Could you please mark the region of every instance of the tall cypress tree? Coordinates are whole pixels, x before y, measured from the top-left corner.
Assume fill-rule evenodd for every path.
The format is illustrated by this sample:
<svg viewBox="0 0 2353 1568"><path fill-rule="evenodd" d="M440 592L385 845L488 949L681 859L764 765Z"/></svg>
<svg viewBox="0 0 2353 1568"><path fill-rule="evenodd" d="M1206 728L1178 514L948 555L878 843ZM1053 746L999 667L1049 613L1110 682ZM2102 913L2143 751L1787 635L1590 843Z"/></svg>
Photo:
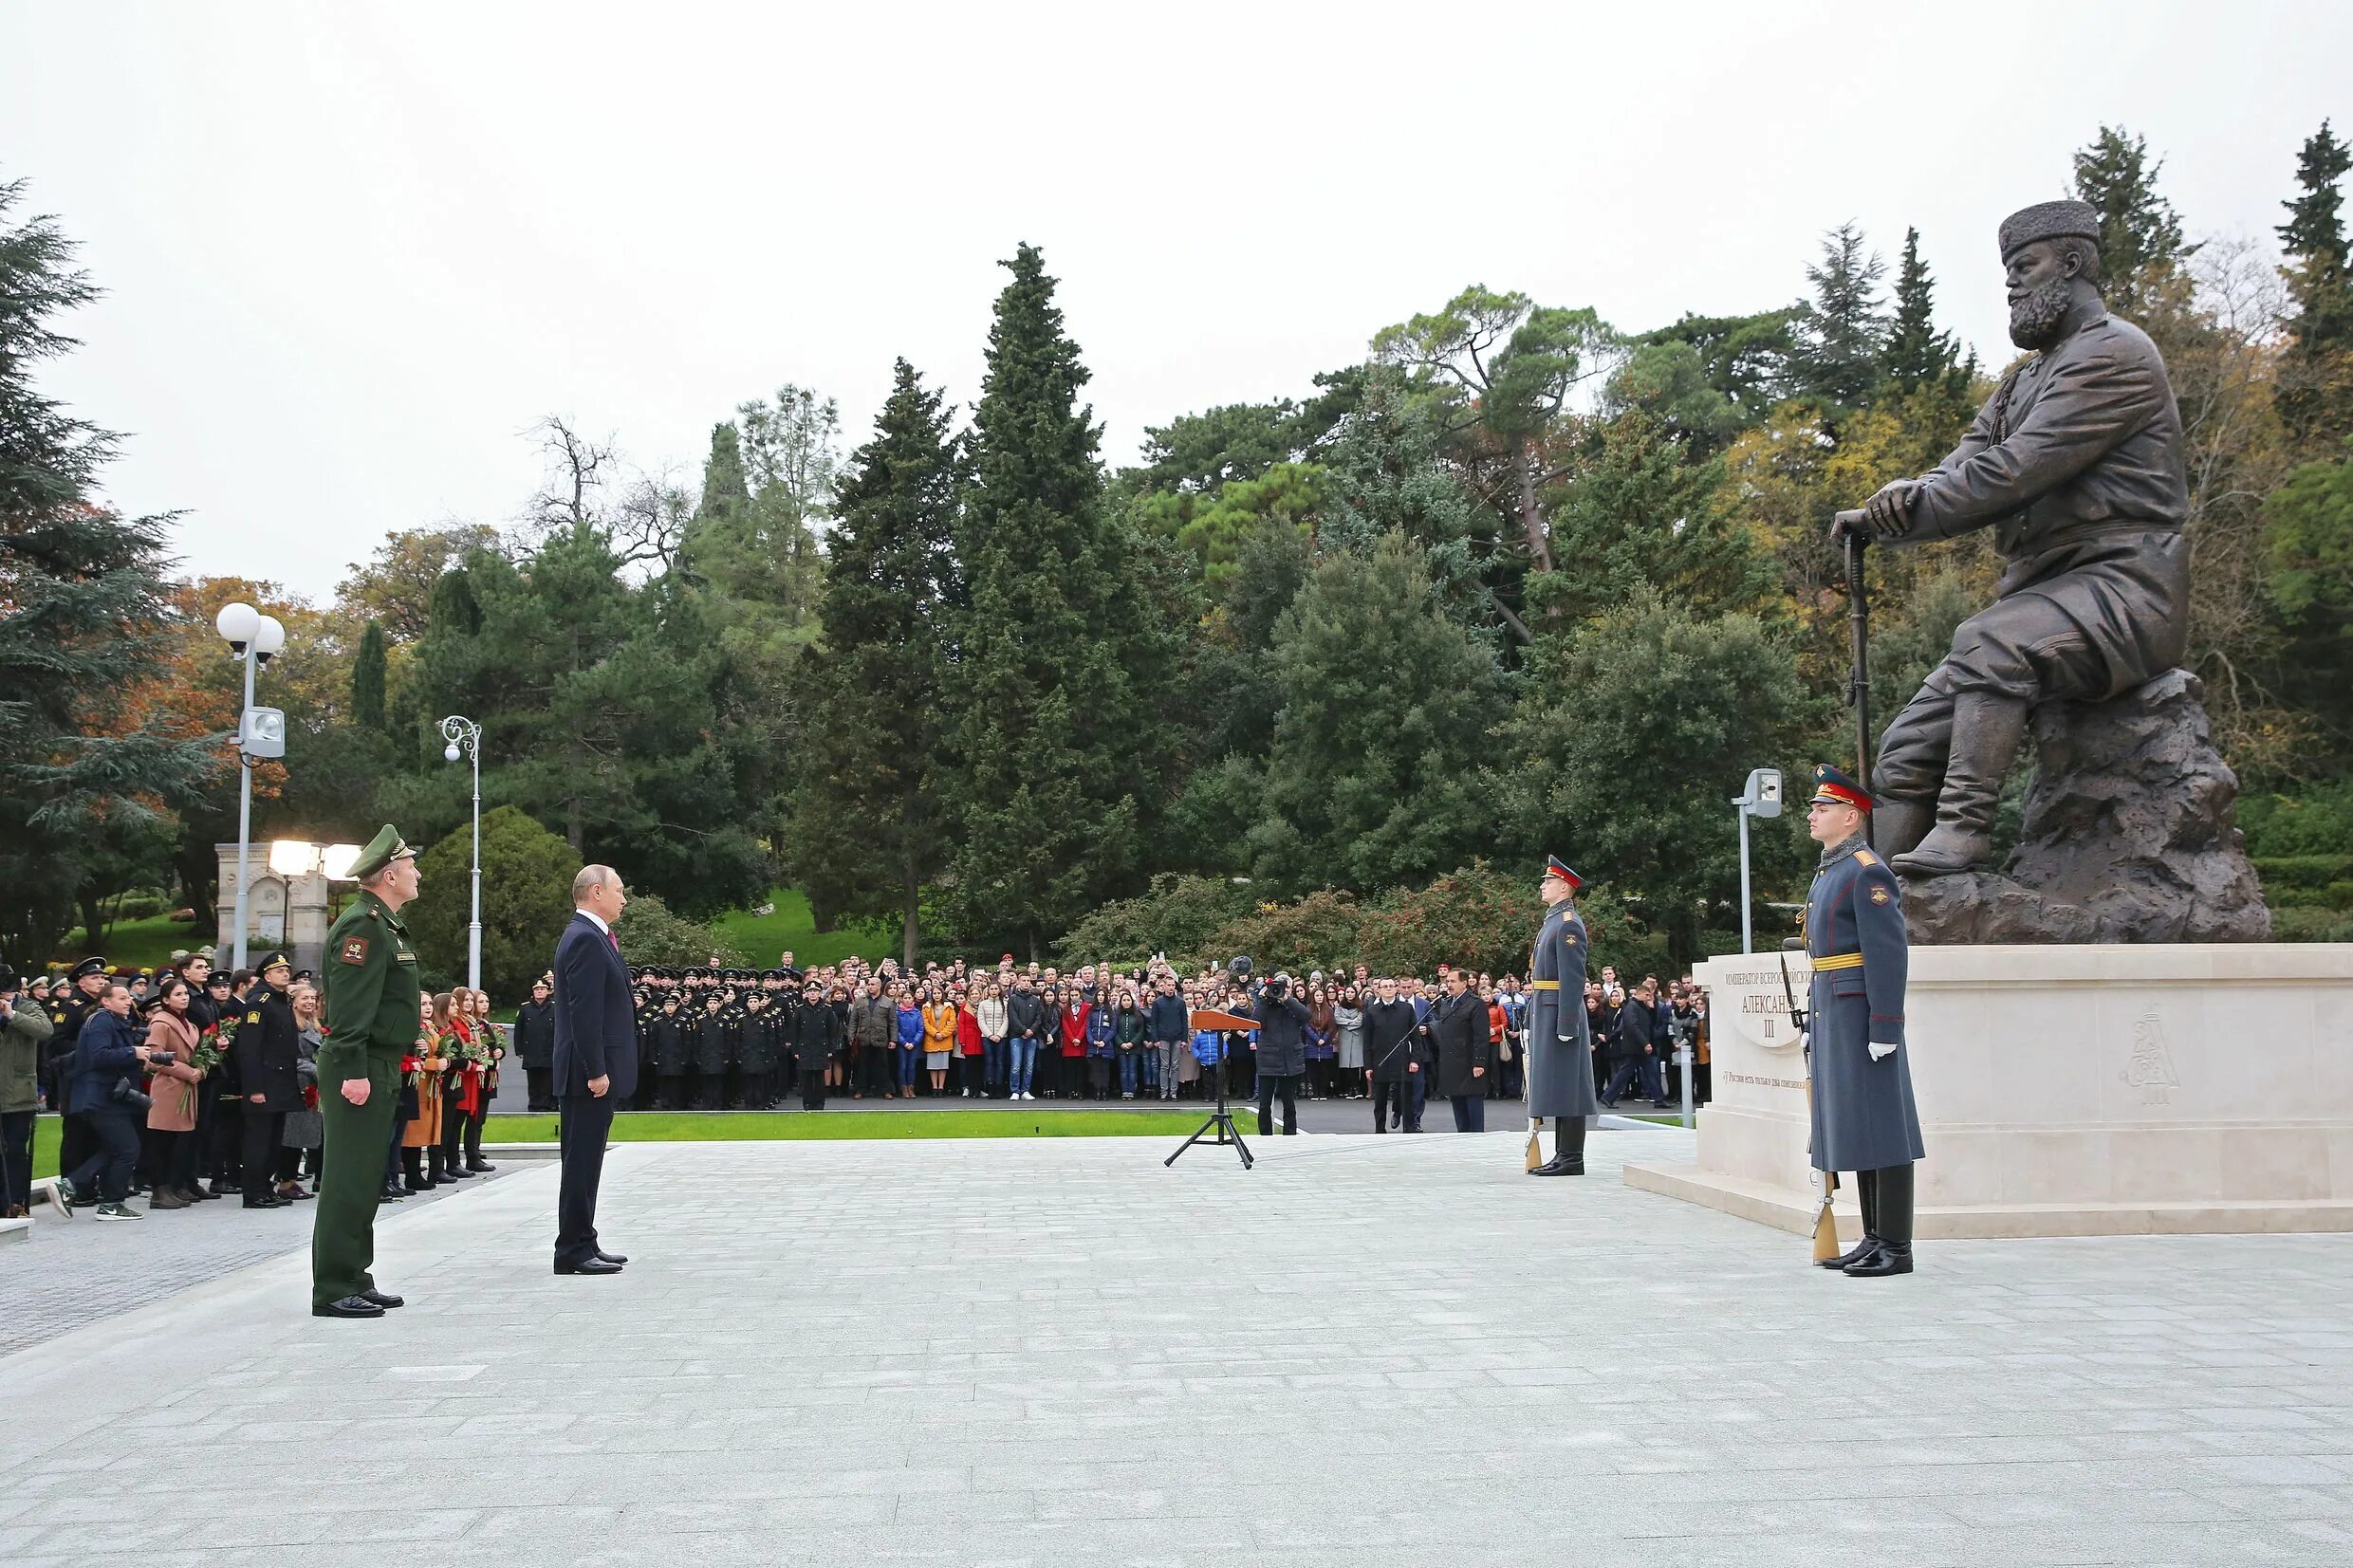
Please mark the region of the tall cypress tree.
<svg viewBox="0 0 2353 1568"><path fill-rule="evenodd" d="M129 695L162 675L166 655L165 517L124 519L93 501L90 489L118 438L66 412L34 386L33 367L75 345L50 324L55 316L96 298L97 290L72 264L73 247L47 216L12 219L27 187L0 181L0 949L20 957L44 955L64 933L93 846L153 815L149 801L174 801L192 781L209 782L220 765L217 736L189 741L171 734L168 714L130 710Z"/></svg>
<svg viewBox="0 0 2353 1568"><path fill-rule="evenodd" d="M954 724L943 792L959 821L953 895L967 932L1006 933L1035 952L1090 907L1118 893L1139 860L1144 787L1160 788L1147 691L1139 689L1124 642L1147 630L1130 622L1145 606L1125 592L1126 539L1103 504L1098 428L1077 397L1087 378L1037 249L1024 243L1007 265L1013 277L995 302L982 397L974 412L974 477L959 518L956 542L972 600L956 631L957 656L950 685Z"/></svg>
<svg viewBox="0 0 2353 1568"><path fill-rule="evenodd" d="M968 603L954 544L961 457L942 394L929 390L902 358L871 440L853 453L851 473L838 494L820 613L824 637L797 667L798 707L810 719L797 752L787 869L818 908L837 913L899 916L904 962L917 960L922 894L938 871L947 824L937 779L943 764L944 686L954 620ZM863 713L880 696L888 706L887 723L838 717Z"/></svg>
<svg viewBox="0 0 2353 1568"><path fill-rule="evenodd" d="M2353 432L2353 265L2349 265L2339 182L2353 166L2353 154L2325 121L2301 149L2297 176L2303 194L2287 203L2290 220L2277 229L2288 263L2283 269L2294 309L2288 324L2291 347L2281 371L2276 401L2283 422L2302 446L2328 452Z"/></svg>
<svg viewBox="0 0 2353 1568"><path fill-rule="evenodd" d="M2100 241L2103 291L2111 306L2130 317L2160 273L2185 261L2198 247L2185 242L2177 212L2155 188L2163 161L2148 158L2145 139L2120 127L2102 126L2092 144L2073 156L2073 194L2099 210L2101 216Z"/></svg>
<svg viewBox="0 0 2353 1568"><path fill-rule="evenodd" d="M1884 358L1886 378L1905 394L1949 374L1955 367L1957 353L1953 338L1935 327L1934 281L1918 251L1918 230L1908 227L1895 289L1895 313Z"/></svg>
<svg viewBox="0 0 2353 1568"><path fill-rule="evenodd" d="M386 725L385 697L387 664L386 645L381 622L371 618L365 626L355 654L351 682L351 707L353 723L363 729L381 732Z"/></svg>

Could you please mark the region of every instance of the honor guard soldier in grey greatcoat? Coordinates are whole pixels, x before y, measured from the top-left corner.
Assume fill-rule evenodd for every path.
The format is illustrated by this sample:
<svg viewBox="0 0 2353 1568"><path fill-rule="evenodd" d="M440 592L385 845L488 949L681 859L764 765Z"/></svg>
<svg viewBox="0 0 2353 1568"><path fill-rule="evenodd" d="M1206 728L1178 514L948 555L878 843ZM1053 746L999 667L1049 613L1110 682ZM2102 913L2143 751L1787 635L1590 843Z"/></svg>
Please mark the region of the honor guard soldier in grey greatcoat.
<svg viewBox="0 0 2353 1568"><path fill-rule="evenodd" d="M1913 1269L1914 1164L1924 1153L1902 1036L1909 943L1898 878L1869 846L1864 827L1873 798L1837 768L1819 765L1808 812L1809 833L1824 848L1806 908L1805 937L1812 967L1810 987L1811 1162L1819 1171L1854 1171L1865 1234L1858 1247L1823 1264L1860 1278L1911 1273Z"/></svg>
<svg viewBox="0 0 2353 1568"><path fill-rule="evenodd" d="M1535 942L1529 972L1532 978L1527 1044L1529 1115L1550 1120L1555 1130L1554 1158L1531 1169L1532 1175L1584 1175L1584 1153L1588 1118L1598 1112L1584 997L1587 966L1588 932L1573 903L1583 879L1556 856L1549 856L1539 890L1547 909Z"/></svg>

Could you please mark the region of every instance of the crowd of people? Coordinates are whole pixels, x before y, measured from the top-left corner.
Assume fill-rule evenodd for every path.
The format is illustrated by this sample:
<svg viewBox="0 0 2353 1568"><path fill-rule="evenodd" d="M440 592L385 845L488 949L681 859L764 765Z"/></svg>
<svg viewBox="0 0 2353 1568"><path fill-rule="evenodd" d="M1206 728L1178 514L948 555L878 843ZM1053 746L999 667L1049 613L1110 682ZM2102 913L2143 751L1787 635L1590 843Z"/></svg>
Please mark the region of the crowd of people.
<svg viewBox="0 0 2353 1568"><path fill-rule="evenodd" d="M805 1109L821 1110L828 1098L1099 1100L1260 1098L1262 1028L1193 1029L1189 1018L1198 1008L1258 1018L1267 987L1212 968L1188 979L1162 959L1125 969L1087 963L1065 973L1051 965L928 963L920 972L853 958L802 969L787 950L773 968L646 967L633 970L640 1057L637 1109L767 1110L796 1095ZM1280 1072L1308 1099L1380 1099L1376 1132L1417 1130L1429 1094L1515 1099L1523 1094L1529 993L1520 978L1438 966L1436 978L1376 976L1362 965L1272 977L1300 1009L1298 1067ZM1679 1092L1677 1049L1692 1048L1695 1103L1706 1098L1706 1003L1696 986L1646 976L1629 987L1607 967L1586 996L1600 1090L1612 1105L1633 1084L1661 1109ZM1454 988L1474 995L1484 1013L1471 1088L1436 1086L1447 1064L1430 1021L1434 1007ZM531 1006L548 1005L544 981Z"/></svg>
<svg viewBox="0 0 2353 1568"><path fill-rule="evenodd" d="M791 1101L821 1111L830 1097L868 1099L1259 1101L1265 1126L1279 1097L1295 1127L1295 1098L1368 1100L1375 1132L1419 1132L1432 1097L1454 1100L1457 1125L1473 1124L1466 1102L1522 1097L1529 995L1522 978L1438 966L1436 976L1373 976L1365 965L1247 980L1214 968L1187 977L1159 958L1139 967L928 963L918 971L853 958L802 968L788 950L771 968L642 967L632 970L640 1056L635 1110L767 1110ZM319 984L279 952L232 972L197 951L155 970L127 971L93 957L60 972L24 976L0 963L0 1216L29 1211L33 1117L45 1107L65 1117L52 1203L111 1219L140 1217L126 1200L143 1194L151 1213L232 1196L249 1208L290 1207L315 1195L321 1143L314 1055L322 1037ZM494 1023L489 994L462 987L426 996L401 1085L381 1194L387 1202L487 1172L481 1132L510 1050L525 1072L529 1110L554 1111L552 977L542 976L510 1026ZM1695 1104L1709 1098L1706 996L1691 981L1624 980L1605 966L1585 992L1598 1093L1612 1107L1631 1089L1662 1109L1679 1097L1679 1052L1689 1048ZM1223 1010L1260 1026L1195 1030L1195 1009ZM1288 1021L1269 1015L1270 988Z"/></svg>
<svg viewBox="0 0 2353 1568"><path fill-rule="evenodd" d="M127 1199L144 1195L148 1214L233 1196L250 1208L291 1207L315 1197L323 1139L314 1056L324 1036L320 985L283 952L266 953L250 968L222 969L202 951L178 955L163 968L131 971L92 957L61 973L26 976L0 963L0 1216L22 1217L30 1209L33 1117L45 1107L63 1116L57 1180L48 1195L62 1215L86 1207L100 1219L139 1219ZM481 1155L481 1134L509 1042L485 991L461 987L431 996L421 1008L416 1053L404 1061L396 1133L386 1152L384 1198L389 1201L494 1170Z"/></svg>

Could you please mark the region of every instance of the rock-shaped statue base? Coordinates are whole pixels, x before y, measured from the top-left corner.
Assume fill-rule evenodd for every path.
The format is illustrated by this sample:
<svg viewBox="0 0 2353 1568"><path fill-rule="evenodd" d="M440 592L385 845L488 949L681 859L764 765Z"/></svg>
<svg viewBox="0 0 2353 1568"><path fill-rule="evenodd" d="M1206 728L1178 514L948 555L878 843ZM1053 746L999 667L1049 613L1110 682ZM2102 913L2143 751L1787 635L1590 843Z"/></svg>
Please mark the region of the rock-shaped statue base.
<svg viewBox="0 0 2353 1568"><path fill-rule="evenodd" d="M1978 872L1904 880L1904 903L1914 944L2191 943L2268 941L2270 916L2233 821L2236 778L2214 746L2197 677L2177 668L2111 701L2045 703L2031 717L2038 764L2025 804L2023 837L2001 873Z"/></svg>

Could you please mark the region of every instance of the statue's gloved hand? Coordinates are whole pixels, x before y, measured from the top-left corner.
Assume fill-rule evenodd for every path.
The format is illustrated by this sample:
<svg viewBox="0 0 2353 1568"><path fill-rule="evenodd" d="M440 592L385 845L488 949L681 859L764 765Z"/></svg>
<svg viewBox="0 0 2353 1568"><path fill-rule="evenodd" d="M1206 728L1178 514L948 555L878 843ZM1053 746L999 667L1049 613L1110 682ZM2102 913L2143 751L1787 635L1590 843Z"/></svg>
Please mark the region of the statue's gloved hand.
<svg viewBox="0 0 2353 1568"><path fill-rule="evenodd" d="M1899 479L1883 487L1870 498L1863 508L1871 537L1884 541L1899 539L1909 531L1914 496L1919 482L1914 479Z"/></svg>
<svg viewBox="0 0 2353 1568"><path fill-rule="evenodd" d="M1897 1044L1890 1042L1871 1042L1868 1046L1869 1055L1874 1061L1882 1061L1895 1054L1898 1048Z"/></svg>

